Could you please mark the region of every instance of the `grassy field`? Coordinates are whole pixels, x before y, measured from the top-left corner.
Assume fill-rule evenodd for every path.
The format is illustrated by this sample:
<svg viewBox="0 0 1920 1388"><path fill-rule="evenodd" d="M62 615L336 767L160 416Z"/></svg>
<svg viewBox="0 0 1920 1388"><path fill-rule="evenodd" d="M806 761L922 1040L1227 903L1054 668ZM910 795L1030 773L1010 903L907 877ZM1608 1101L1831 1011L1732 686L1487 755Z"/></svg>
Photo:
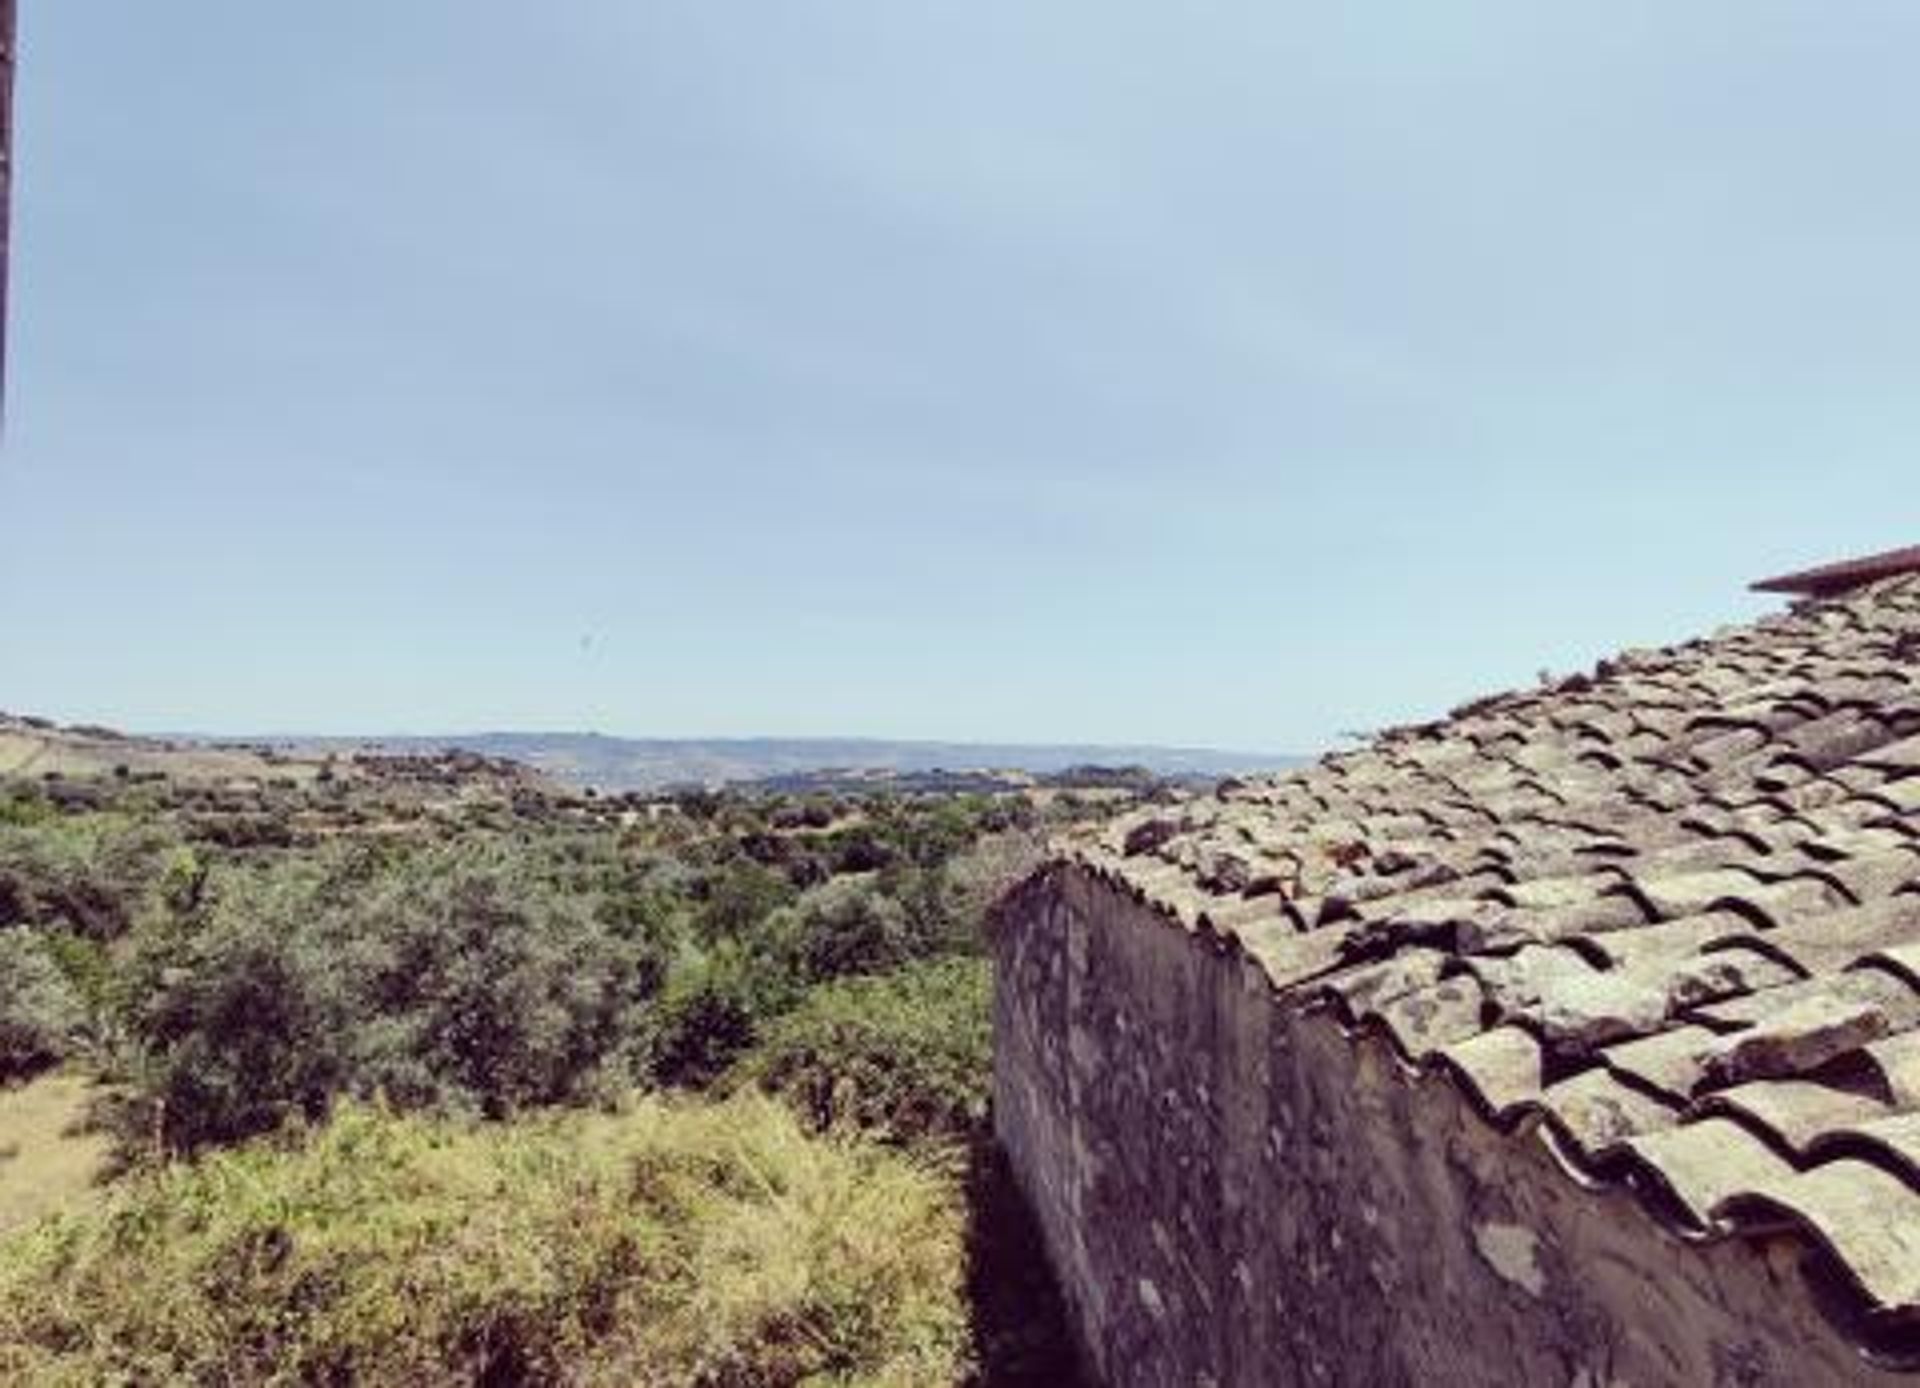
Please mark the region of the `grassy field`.
<svg viewBox="0 0 1920 1388"><path fill-rule="evenodd" d="M724 1104L640 1100L619 1114L570 1113L500 1125L434 1121L350 1106L325 1125L125 1179L75 1211L0 1240L0 1381L33 1383L190 1382L524 1383L937 1385L961 1381L969 1365L962 1212L950 1179L916 1160L871 1144L807 1136L783 1106L750 1096Z"/></svg>
<svg viewBox="0 0 1920 1388"><path fill-rule="evenodd" d="M98 1090L88 1079L70 1074L54 1074L18 1087L0 1089L0 1235L74 1203L94 1186L108 1155L109 1139L100 1133L81 1131L81 1125Z"/></svg>

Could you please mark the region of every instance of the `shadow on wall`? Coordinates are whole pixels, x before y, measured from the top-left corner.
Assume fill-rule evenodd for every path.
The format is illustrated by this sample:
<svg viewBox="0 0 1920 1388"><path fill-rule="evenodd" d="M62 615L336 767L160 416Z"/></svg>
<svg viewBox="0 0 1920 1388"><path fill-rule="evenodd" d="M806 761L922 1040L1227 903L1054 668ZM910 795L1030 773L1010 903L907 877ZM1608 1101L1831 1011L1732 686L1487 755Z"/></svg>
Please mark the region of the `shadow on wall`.
<svg viewBox="0 0 1920 1388"><path fill-rule="evenodd" d="M969 1223L967 1232L968 1294L972 1308L975 1360L981 1367L978 1383L985 1388L1093 1388L1079 1367L1062 1297L1052 1273L1032 1209L1015 1182L1003 1150L990 1140L973 1143L967 1176Z"/></svg>

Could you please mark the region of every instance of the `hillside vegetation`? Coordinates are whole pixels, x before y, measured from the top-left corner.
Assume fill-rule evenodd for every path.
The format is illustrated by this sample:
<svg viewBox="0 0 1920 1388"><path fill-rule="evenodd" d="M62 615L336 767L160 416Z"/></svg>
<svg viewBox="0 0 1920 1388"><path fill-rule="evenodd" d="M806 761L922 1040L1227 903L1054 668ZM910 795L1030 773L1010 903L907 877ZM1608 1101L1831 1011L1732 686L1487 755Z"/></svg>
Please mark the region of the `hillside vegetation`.
<svg viewBox="0 0 1920 1388"><path fill-rule="evenodd" d="M55 1220L0 1251L0 1375L43 1383L301 1381L391 1383L560 1381L644 1385L778 1383L923 1384L955 1381L967 1368L960 1215L951 1187L928 1169L882 1148L804 1138L792 1117L769 1101L746 1098L722 1105L644 1104L622 1115L567 1116L502 1125L436 1123L347 1106L318 1131L178 1165L121 1186L92 1211Z"/></svg>
<svg viewBox="0 0 1920 1388"><path fill-rule="evenodd" d="M1034 862L1047 827L1159 791L909 796L687 794L643 804L576 797L490 763L372 758L308 780L205 783L129 777L0 782L0 1081L21 1096L88 1094L92 1133L20 1143L0 1105L0 1179L30 1152L45 1194L23 1193L0 1240L0 1377L10 1381L875 1383L1062 1382L1072 1373L1057 1306L1024 1215L986 1141L991 1036L981 922L988 903ZM76 1205L74 1194L106 1147L118 1176Z"/></svg>

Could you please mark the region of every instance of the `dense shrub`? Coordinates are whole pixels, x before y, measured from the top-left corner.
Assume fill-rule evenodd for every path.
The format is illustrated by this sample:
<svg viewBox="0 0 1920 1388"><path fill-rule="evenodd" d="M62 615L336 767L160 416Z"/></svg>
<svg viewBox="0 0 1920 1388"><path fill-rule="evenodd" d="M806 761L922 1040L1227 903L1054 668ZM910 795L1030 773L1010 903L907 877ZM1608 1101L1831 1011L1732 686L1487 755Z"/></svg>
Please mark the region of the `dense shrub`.
<svg viewBox="0 0 1920 1388"><path fill-rule="evenodd" d="M647 1019L647 1077L657 1085L685 1089L706 1089L728 1070L757 1041L764 1020L787 1009L800 991L780 960L732 946L687 959L676 972Z"/></svg>
<svg viewBox="0 0 1920 1388"><path fill-rule="evenodd" d="M695 923L696 932L703 945L751 937L773 912L794 899L795 891L787 877L749 859L741 859L715 871L698 886L701 899Z"/></svg>
<svg viewBox="0 0 1920 1388"><path fill-rule="evenodd" d="M815 989L795 1009L769 1024L759 1045L737 1068L737 1077L790 1100L814 1129L826 1130L848 1125L906 1142L958 1140L981 1136L991 1084L990 967L981 959L952 959L916 965L878 977L847 979Z"/></svg>
<svg viewBox="0 0 1920 1388"><path fill-rule="evenodd" d="M908 802L890 802L887 807L892 839L898 843L909 861L923 869L935 868L946 862L976 838L979 832L977 817L982 811L984 803L968 798L934 800L930 803Z"/></svg>
<svg viewBox="0 0 1920 1388"><path fill-rule="evenodd" d="M787 947L796 975L811 982L822 982L849 975L881 972L908 962L923 951L907 911L897 899L864 885L826 893L806 906L786 928Z"/></svg>
<svg viewBox="0 0 1920 1388"><path fill-rule="evenodd" d="M172 861L183 852L174 836L157 824L113 814L86 814L48 818L16 811L15 822L0 819L0 927L21 924L64 929L99 940L112 940L126 933L153 902Z"/></svg>
<svg viewBox="0 0 1920 1388"><path fill-rule="evenodd" d="M261 813L231 813L216 815L202 815L189 818L183 827L187 838L234 849L281 848L292 846L295 840L292 829L283 818Z"/></svg>
<svg viewBox="0 0 1920 1388"><path fill-rule="evenodd" d="M832 873L849 874L877 871L896 861L897 853L876 828L867 824L857 824L834 832L826 836L824 843Z"/></svg>
<svg viewBox="0 0 1920 1388"><path fill-rule="evenodd" d="M145 1051L138 1079L146 1097L159 1107L160 1130L170 1145L185 1149L265 1132L293 1115L317 1119L351 1076L354 1014L350 962L336 954L336 944L296 892L283 891L247 897L245 906L215 920L153 961L154 976L136 1003L133 1028ZM143 1137L147 1120L134 1117Z"/></svg>
<svg viewBox="0 0 1920 1388"><path fill-rule="evenodd" d="M496 1116L524 1106L591 1099L632 1075L646 1003L661 984L664 961L641 921L595 911L592 899L559 892L508 845L486 841L424 851L398 860L365 851L222 877L199 919L146 939L131 1026L146 1055L140 1087L163 1108L167 1140L188 1149L262 1133L289 1116L317 1117L338 1093L383 1094L405 1106L467 1107Z"/></svg>
<svg viewBox="0 0 1920 1388"><path fill-rule="evenodd" d="M0 1378L10 1382L592 1382L642 1385L933 1384L957 1382L967 1370L961 1225L953 1188L910 1160L875 1148L807 1138L777 1105L748 1099L721 1106L642 1106L629 1113L470 1128L347 1109L304 1143L249 1146L122 1184L92 1211L59 1219L0 1246Z"/></svg>
<svg viewBox="0 0 1920 1388"><path fill-rule="evenodd" d="M371 939L360 1014L384 1023L366 1080L394 1089L403 1074L426 1079L420 1098L461 1097L495 1116L521 1106L590 1097L603 1080L624 1081L633 1063L637 1016L662 982L664 965L646 931L622 935L619 922L601 918L586 900L556 890L520 869L512 856L440 852L382 887L360 914L359 930Z"/></svg>
<svg viewBox="0 0 1920 1388"><path fill-rule="evenodd" d="M39 787L26 782L13 781L0 785L0 827L22 827L42 823L57 817L60 812Z"/></svg>
<svg viewBox="0 0 1920 1388"><path fill-rule="evenodd" d="M77 1040L85 1018L78 995L39 936L25 929L0 929L0 1083L32 1074L64 1059Z"/></svg>
<svg viewBox="0 0 1920 1388"><path fill-rule="evenodd" d="M73 992L86 1018L85 1030L90 1040L101 1040L111 1029L110 1016L121 1004L119 977L111 947L101 942L65 931L41 932L40 945L60 971Z"/></svg>

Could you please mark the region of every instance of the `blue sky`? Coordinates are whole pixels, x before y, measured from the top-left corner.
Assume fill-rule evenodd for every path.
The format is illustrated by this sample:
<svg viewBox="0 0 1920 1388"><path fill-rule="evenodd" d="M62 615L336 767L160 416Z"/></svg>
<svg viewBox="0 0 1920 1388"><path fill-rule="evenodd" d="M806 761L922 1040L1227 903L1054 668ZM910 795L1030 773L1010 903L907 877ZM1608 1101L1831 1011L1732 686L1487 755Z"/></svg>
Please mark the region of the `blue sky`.
<svg viewBox="0 0 1920 1388"><path fill-rule="evenodd" d="M23 0L10 431L0 465L0 706L146 728L360 731L591 727L636 735L811 734L1169 742L1291 750L1765 610L1743 584L1784 567L1913 542L1920 410L1920 100L1911 81L1920 10L1907 2L1322 5L993 0L732 5L706 0L409 0L284 7L248 0Z"/></svg>

